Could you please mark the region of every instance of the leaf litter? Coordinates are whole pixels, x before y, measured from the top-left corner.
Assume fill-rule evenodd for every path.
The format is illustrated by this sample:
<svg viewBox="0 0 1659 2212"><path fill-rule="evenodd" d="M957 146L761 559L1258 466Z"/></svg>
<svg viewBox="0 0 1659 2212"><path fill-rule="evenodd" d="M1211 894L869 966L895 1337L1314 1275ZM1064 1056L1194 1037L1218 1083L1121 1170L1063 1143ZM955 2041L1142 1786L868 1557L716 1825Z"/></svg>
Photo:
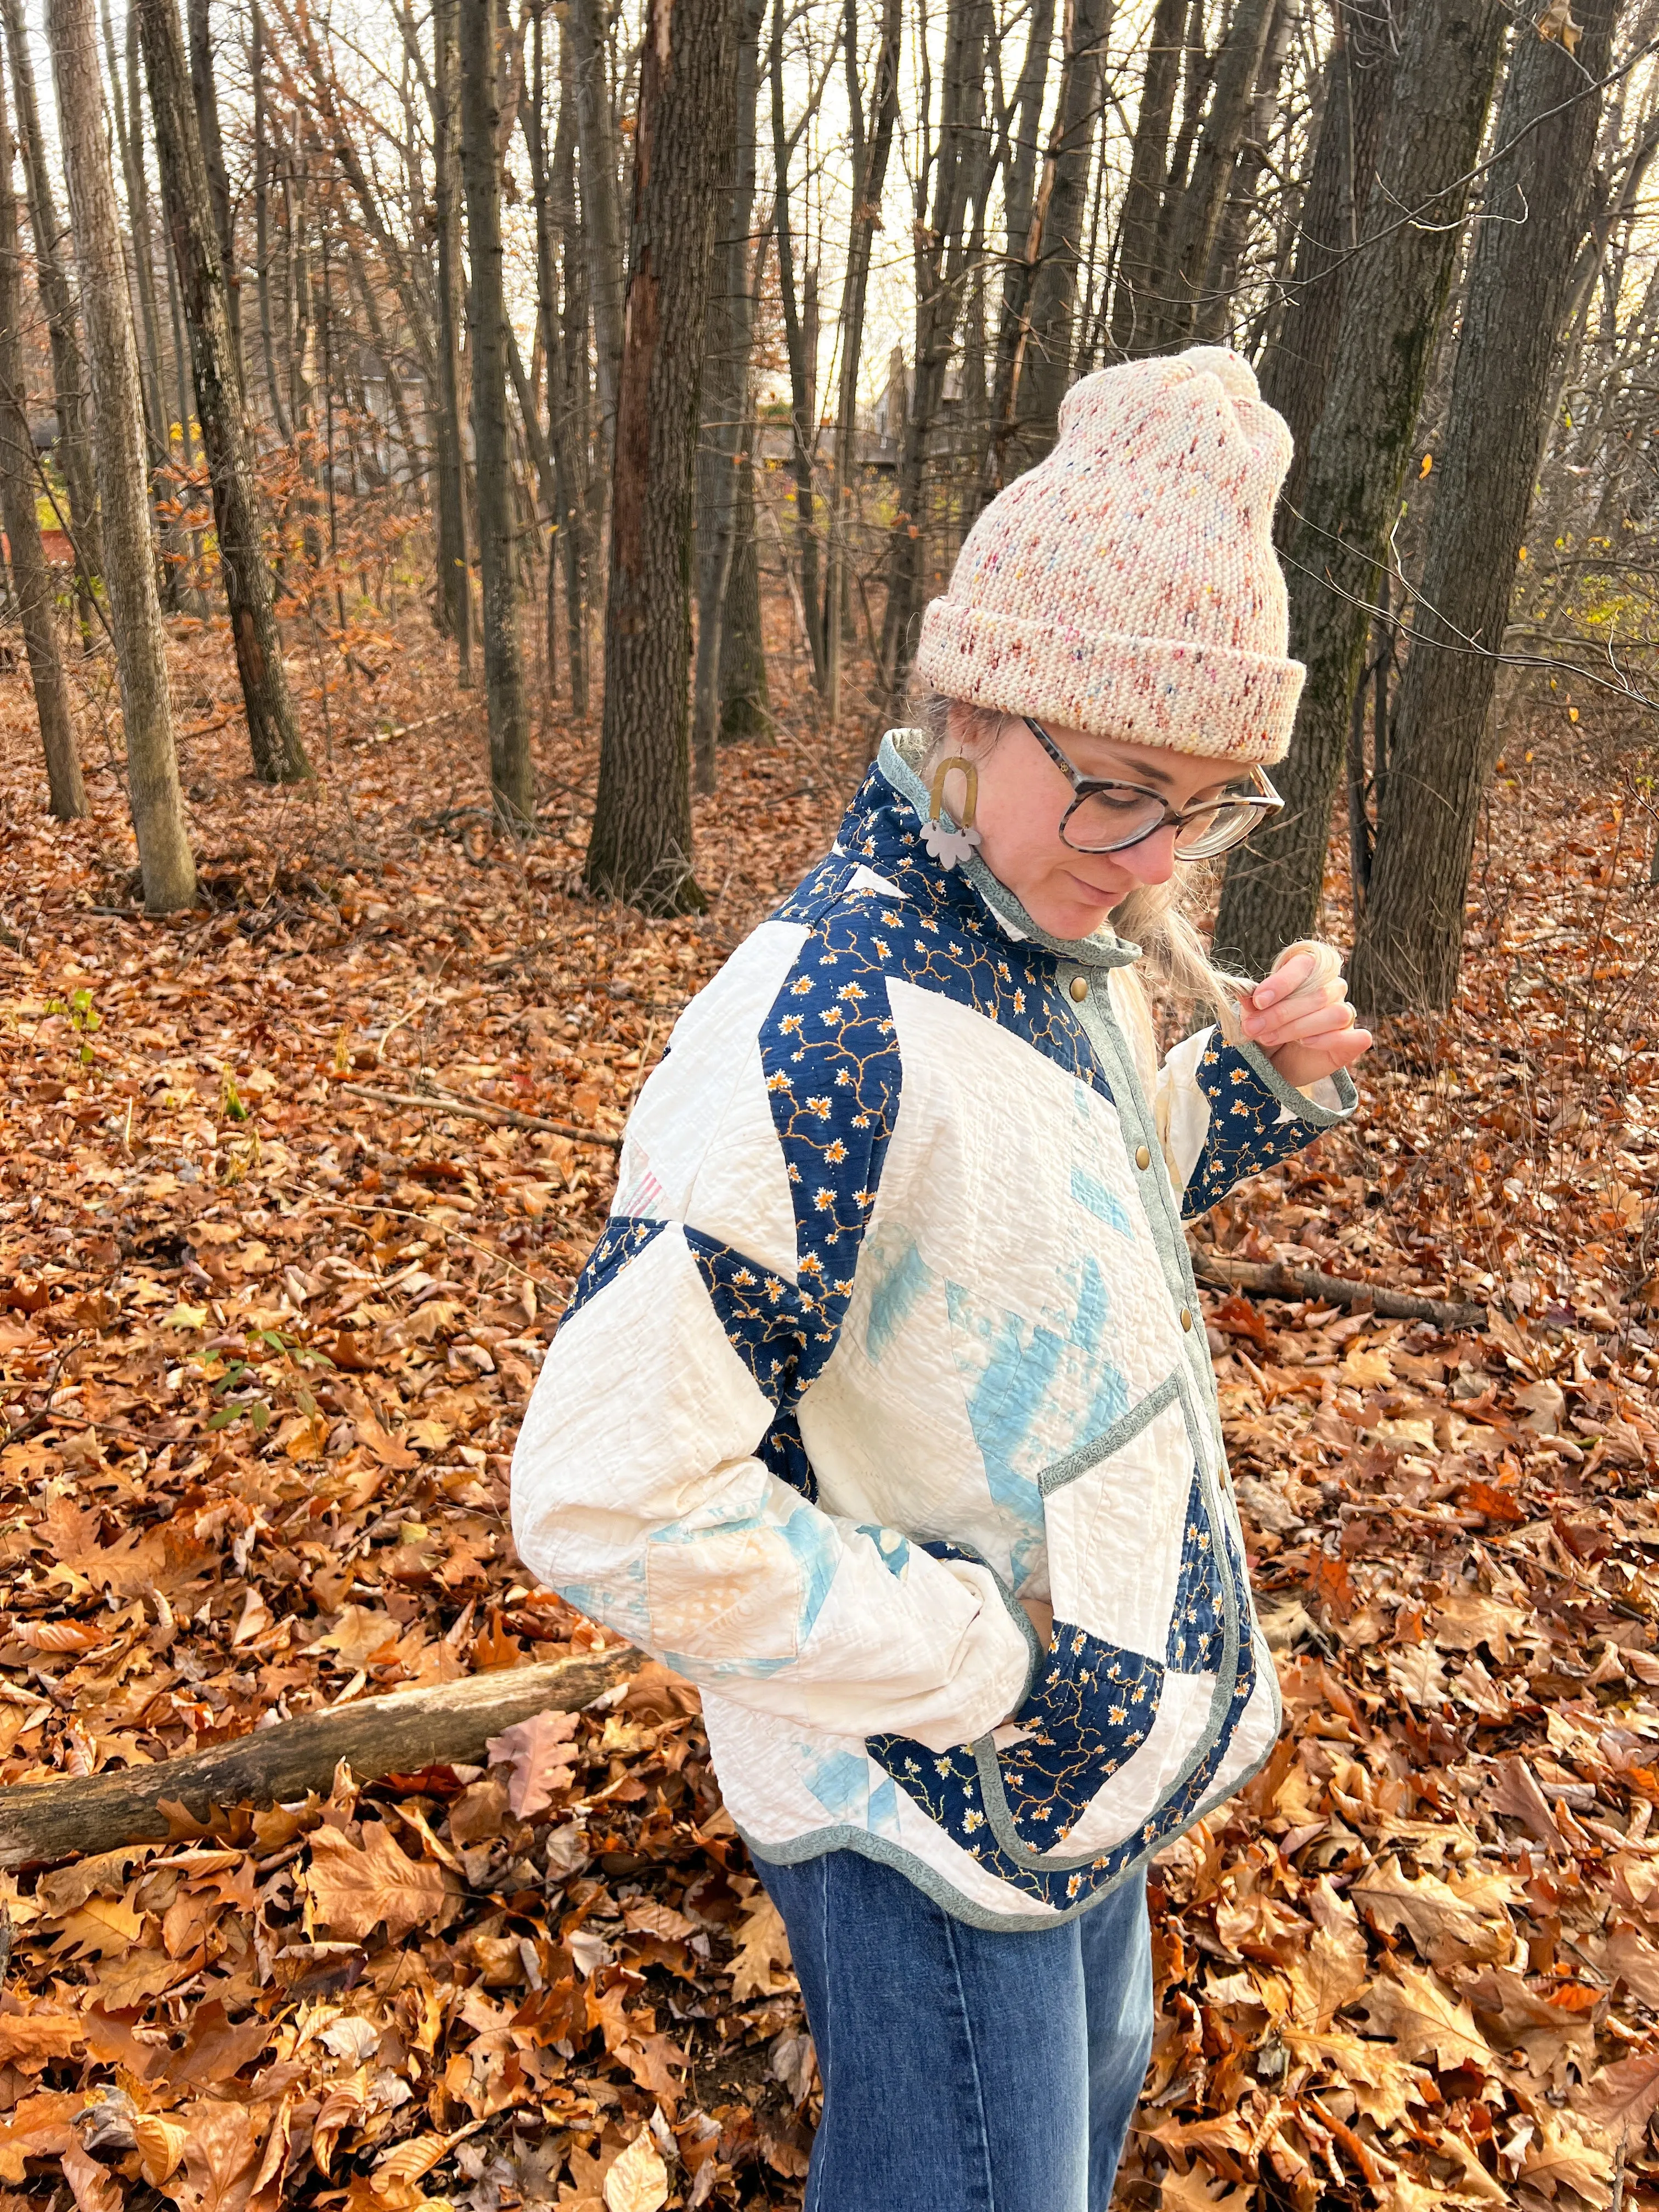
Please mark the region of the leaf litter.
<svg viewBox="0 0 1659 2212"><path fill-rule="evenodd" d="M456 739L477 720L411 624L372 697L377 744L344 746L314 793L267 793L245 781L231 729L200 737L187 763L210 910L159 925L130 918L131 850L112 775L93 770L94 818L64 827L38 817L32 732L15 691L2 704L0 890L0 1781L11 1788L152 1762L343 1700L605 1648L605 1633L522 1573L505 1521L512 1437L541 1357L609 1200L615 1152L553 1133L369 1103L344 1086L458 1097L614 1135L683 1004L825 842L861 762L804 729L728 751L697 830L710 915L665 923L584 901L577 888L593 734L550 732L542 749L555 799L522 854L461 834L482 799ZM1157 2039L1118 2201L1143 2207L1601 2208L1659 2201L1659 1653L1652 1313L1659 1300L1652 920L1614 749L1582 728L1498 784L1457 1015L1396 1028L1368 1066L1363 1115L1199 1224L1212 1249L1488 1304L1488 1326L1455 1334L1300 1302L1206 1297L1251 1565L1285 1692L1285 1734L1263 1773L1153 1870ZM172 1838L0 1877L11 1956L0 2008L0 2212L70 2195L77 2208L582 2208L799 2204L818 2087L784 1933L718 1801L693 1688L653 1663L580 1716L545 1715L501 1731L479 1768L443 1765L282 1806L176 1814ZM224 644L210 628L181 647L204 671Z"/></svg>

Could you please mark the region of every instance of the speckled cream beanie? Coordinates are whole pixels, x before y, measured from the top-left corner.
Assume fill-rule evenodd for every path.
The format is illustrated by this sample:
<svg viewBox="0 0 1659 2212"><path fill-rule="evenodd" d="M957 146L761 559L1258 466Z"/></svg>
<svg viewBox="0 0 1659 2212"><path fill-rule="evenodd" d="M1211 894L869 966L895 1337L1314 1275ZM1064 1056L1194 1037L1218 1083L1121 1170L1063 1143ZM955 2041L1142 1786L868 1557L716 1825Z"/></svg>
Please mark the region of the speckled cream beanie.
<svg viewBox="0 0 1659 2212"><path fill-rule="evenodd" d="M1201 348L1109 368L1079 381L1063 400L1054 451L991 501L964 541L947 593L927 607L915 665L918 679L943 696L1142 745L1249 763L1278 761L1286 750L1305 670L1288 656L1286 591L1270 536L1273 506L1291 458L1291 438L1280 416L1261 399L1252 368L1231 349Z"/></svg>

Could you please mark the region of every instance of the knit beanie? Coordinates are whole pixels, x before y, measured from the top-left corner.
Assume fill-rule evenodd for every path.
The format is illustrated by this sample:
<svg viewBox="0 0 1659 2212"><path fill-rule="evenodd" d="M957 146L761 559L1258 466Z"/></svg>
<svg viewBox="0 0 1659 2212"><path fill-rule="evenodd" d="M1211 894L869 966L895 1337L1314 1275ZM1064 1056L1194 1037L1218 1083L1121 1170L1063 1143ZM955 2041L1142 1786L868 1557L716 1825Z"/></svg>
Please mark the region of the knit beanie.
<svg viewBox="0 0 1659 2212"><path fill-rule="evenodd" d="M1261 398L1252 368L1231 349L1202 347L1109 368L1079 380L1063 399L1053 451L990 501L964 540L947 593L927 605L915 665L919 679L942 696L1133 744L1248 763L1278 761L1286 752L1305 669L1288 656L1287 594L1270 536L1273 507L1292 453L1284 419Z"/></svg>

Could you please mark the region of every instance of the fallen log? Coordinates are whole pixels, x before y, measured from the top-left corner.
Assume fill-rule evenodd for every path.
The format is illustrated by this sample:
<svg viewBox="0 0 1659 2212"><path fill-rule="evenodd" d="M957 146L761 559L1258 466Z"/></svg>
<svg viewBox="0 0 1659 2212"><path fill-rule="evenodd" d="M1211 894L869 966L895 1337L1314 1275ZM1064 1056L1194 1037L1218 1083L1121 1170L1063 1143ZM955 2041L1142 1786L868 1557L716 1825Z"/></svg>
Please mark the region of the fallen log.
<svg viewBox="0 0 1659 2212"><path fill-rule="evenodd" d="M477 1119L495 1125L556 1134L575 1141L620 1151L623 1140L620 1135L554 1119L527 1114L519 1109L440 1094L392 1092L349 1082L337 1086L343 1092L375 1103L464 1118Z"/></svg>
<svg viewBox="0 0 1659 2212"><path fill-rule="evenodd" d="M477 1674L451 1683L400 1691L283 1721L191 1754L91 1776L16 1785L0 1791L0 1868L13 1868L165 1837L171 1828L164 1804L182 1804L195 1820L206 1820L212 1808L289 1802L327 1789L341 1759L364 1781L443 1763L481 1764L488 1738L540 1711L581 1710L641 1663L641 1654L625 1647L599 1656Z"/></svg>
<svg viewBox="0 0 1659 2212"><path fill-rule="evenodd" d="M1486 1327L1488 1311L1484 1305L1441 1300L1358 1279L1331 1276L1316 1268L1297 1268L1283 1262L1266 1263L1237 1260L1194 1250L1192 1261L1197 1279L1212 1286L1288 1299L1312 1299L1349 1307L1367 1305L1381 1317L1430 1321L1444 1332Z"/></svg>

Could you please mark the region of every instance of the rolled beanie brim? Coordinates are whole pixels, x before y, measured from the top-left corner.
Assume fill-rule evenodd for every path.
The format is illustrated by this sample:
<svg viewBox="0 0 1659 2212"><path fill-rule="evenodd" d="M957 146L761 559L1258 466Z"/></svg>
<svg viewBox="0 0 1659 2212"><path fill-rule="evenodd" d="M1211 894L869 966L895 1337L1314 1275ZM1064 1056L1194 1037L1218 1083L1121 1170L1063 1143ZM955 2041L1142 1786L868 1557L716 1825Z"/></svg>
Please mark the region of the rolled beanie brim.
<svg viewBox="0 0 1659 2212"><path fill-rule="evenodd" d="M1306 670L1299 661L1230 647L1076 629L939 597L927 606L914 670L921 681L944 697L1044 720L1126 743L1249 763L1278 762L1287 750Z"/></svg>

